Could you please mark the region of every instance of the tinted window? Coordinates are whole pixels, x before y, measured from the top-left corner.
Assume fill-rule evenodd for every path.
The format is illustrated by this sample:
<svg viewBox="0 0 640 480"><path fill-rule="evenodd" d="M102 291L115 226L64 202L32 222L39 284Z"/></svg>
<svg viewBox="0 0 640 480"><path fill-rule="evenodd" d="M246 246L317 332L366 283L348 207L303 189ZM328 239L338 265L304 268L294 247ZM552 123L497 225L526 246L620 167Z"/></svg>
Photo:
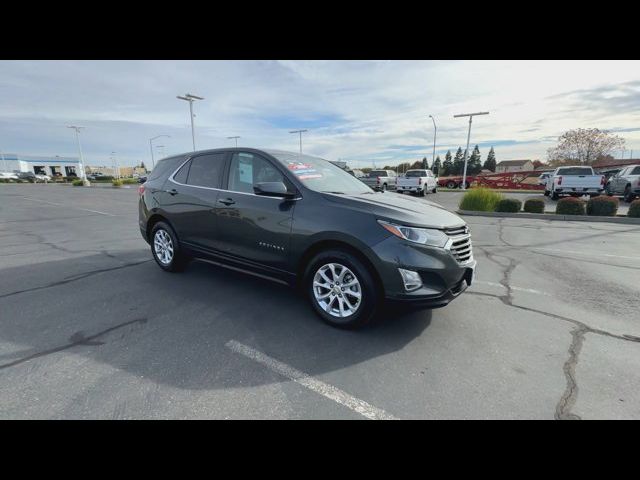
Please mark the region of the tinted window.
<svg viewBox="0 0 640 480"><path fill-rule="evenodd" d="M406 172L405 176L408 177L419 177L428 176L426 171L424 170L410 170Z"/></svg>
<svg viewBox="0 0 640 480"><path fill-rule="evenodd" d="M388 176L386 170L374 170L370 172L370 176L372 177L376 177L381 176L379 177L384 177Z"/></svg>
<svg viewBox="0 0 640 480"><path fill-rule="evenodd" d="M180 164L184 160L184 156L179 156L177 157L172 157L163 159L159 161L148 176L147 179L149 181L154 180L161 177L168 177Z"/></svg>
<svg viewBox="0 0 640 480"><path fill-rule="evenodd" d="M220 181L224 165L225 153L217 153L198 156L191 160L186 184L198 186L213 188L220 188Z"/></svg>
<svg viewBox="0 0 640 480"><path fill-rule="evenodd" d="M640 175L640 165L639 167L635 167L631 173L629 174L632 175Z"/></svg>
<svg viewBox="0 0 640 480"><path fill-rule="evenodd" d="M173 178L176 182L184 184L188 183L187 182L187 178L189 171L189 169L191 162L186 162L180 169Z"/></svg>
<svg viewBox="0 0 640 480"><path fill-rule="evenodd" d="M567 167L565 168L560 168L557 173L557 175L593 175L593 171L591 167Z"/></svg>
<svg viewBox="0 0 640 480"><path fill-rule="evenodd" d="M250 153L244 153L240 152L233 155L230 167L228 185L228 189L235 192L254 193L253 186L258 183L265 182L282 182L288 185L282 174L269 162L263 158Z"/></svg>

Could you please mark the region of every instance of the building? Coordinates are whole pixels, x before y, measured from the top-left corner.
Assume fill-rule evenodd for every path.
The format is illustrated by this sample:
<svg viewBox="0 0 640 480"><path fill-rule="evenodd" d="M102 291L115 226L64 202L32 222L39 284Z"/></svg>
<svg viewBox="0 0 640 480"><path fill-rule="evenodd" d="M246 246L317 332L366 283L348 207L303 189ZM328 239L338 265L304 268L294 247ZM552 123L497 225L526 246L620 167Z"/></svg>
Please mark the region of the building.
<svg viewBox="0 0 640 480"><path fill-rule="evenodd" d="M80 163L78 158L74 157L48 156L38 156L9 153L2 153L0 156L0 168L6 172L32 172L36 174L45 174L51 176L61 176L66 177L75 175L80 176Z"/></svg>
<svg viewBox="0 0 640 480"><path fill-rule="evenodd" d="M126 166L119 166L116 170L114 167L100 166L91 166L87 165L86 170L87 174L100 173L107 176L131 177L135 174L144 175L147 173L146 169L142 168L138 166L134 167Z"/></svg>
<svg viewBox="0 0 640 480"><path fill-rule="evenodd" d="M499 162L496 166L496 173L504 173L524 171L530 171L534 170L534 166L532 160L507 160Z"/></svg>

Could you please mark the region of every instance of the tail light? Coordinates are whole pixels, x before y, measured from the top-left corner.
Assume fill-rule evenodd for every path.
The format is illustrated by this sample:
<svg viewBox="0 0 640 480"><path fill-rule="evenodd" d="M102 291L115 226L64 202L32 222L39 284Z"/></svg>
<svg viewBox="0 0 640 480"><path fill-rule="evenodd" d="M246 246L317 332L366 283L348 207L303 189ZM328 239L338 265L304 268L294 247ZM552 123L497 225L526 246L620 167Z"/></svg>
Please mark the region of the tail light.
<svg viewBox="0 0 640 480"><path fill-rule="evenodd" d="M601 176L601 185L603 185L604 186L606 182L605 176L603 176L605 175Z"/></svg>
<svg viewBox="0 0 640 480"><path fill-rule="evenodd" d="M422 185L422 179L420 176L419 179L418 185Z"/></svg>
<svg viewBox="0 0 640 480"><path fill-rule="evenodd" d="M380 181L380 177L377 177L377 182L379 185Z"/></svg>
<svg viewBox="0 0 640 480"><path fill-rule="evenodd" d="M139 196L142 196L144 194L145 188L144 184L141 184L138 188L138 192Z"/></svg>
<svg viewBox="0 0 640 480"><path fill-rule="evenodd" d="M562 183L562 176L559 176L558 178L557 185L561 185Z"/></svg>

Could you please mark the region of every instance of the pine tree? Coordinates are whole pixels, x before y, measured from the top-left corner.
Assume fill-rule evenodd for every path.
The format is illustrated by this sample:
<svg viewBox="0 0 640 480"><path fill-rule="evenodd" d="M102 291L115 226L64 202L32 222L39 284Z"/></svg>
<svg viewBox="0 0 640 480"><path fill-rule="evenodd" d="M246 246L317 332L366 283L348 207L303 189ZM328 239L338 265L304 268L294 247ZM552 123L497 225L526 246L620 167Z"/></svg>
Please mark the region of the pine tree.
<svg viewBox="0 0 640 480"><path fill-rule="evenodd" d="M496 161L494 149L492 146L485 162L484 163L483 168L490 171L495 172L496 168Z"/></svg>
<svg viewBox="0 0 640 480"><path fill-rule="evenodd" d="M439 172L441 169L441 161L439 156L437 156L432 166L432 171L435 176L438 176Z"/></svg>
<svg viewBox="0 0 640 480"><path fill-rule="evenodd" d="M470 174L479 174L482 168L481 157L478 145L476 145L471 155L468 160L467 173Z"/></svg>
<svg viewBox="0 0 640 480"><path fill-rule="evenodd" d="M462 175L464 167L464 154L461 148L462 147L459 147L454 158L453 163L453 174L458 175Z"/></svg>
<svg viewBox="0 0 640 480"><path fill-rule="evenodd" d="M140 168L146 171L146 168L143 160L140 165Z"/></svg>
<svg viewBox="0 0 640 480"><path fill-rule="evenodd" d="M423 157L422 162L422 166L421 164L420 168L428 169L429 167L428 165L428 161L426 157Z"/></svg>
<svg viewBox="0 0 640 480"><path fill-rule="evenodd" d="M450 151L447 151L444 162L443 163L443 176L448 176L453 174L453 167L452 156Z"/></svg>

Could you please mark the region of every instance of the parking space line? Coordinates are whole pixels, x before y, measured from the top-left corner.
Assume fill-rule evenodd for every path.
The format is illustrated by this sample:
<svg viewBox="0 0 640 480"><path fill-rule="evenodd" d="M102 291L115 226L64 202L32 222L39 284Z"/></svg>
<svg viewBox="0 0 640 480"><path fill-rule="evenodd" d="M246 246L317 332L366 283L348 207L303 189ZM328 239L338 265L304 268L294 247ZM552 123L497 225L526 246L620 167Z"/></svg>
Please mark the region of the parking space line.
<svg viewBox="0 0 640 480"><path fill-rule="evenodd" d="M32 197L23 196L22 198L29 200L36 201L46 204L57 206L90 212L102 215L115 217L116 215L104 212L87 209L82 208L78 207L68 206L61 204L50 202L36 198Z"/></svg>
<svg viewBox="0 0 640 480"><path fill-rule="evenodd" d="M315 392L360 414L369 419L382 420L397 420L397 418L389 414L383 410L373 406L333 386L318 380L309 375L271 357L261 352L234 340L231 340L226 343L226 347L265 366L271 370Z"/></svg>
<svg viewBox="0 0 640 480"><path fill-rule="evenodd" d="M549 293L533 289L509 285L509 289L516 291L520 291L539 295L552 296ZM494 282L475 280L474 284L475 283L506 288L503 284Z"/></svg>
<svg viewBox="0 0 640 480"><path fill-rule="evenodd" d="M581 252L572 250L568 250L545 248L533 248L530 250L550 251L563 253L568 254L573 254L586 256L603 257L622 258L627 259L640 260L640 257L636 256L626 256L620 255L608 254L597 252Z"/></svg>

